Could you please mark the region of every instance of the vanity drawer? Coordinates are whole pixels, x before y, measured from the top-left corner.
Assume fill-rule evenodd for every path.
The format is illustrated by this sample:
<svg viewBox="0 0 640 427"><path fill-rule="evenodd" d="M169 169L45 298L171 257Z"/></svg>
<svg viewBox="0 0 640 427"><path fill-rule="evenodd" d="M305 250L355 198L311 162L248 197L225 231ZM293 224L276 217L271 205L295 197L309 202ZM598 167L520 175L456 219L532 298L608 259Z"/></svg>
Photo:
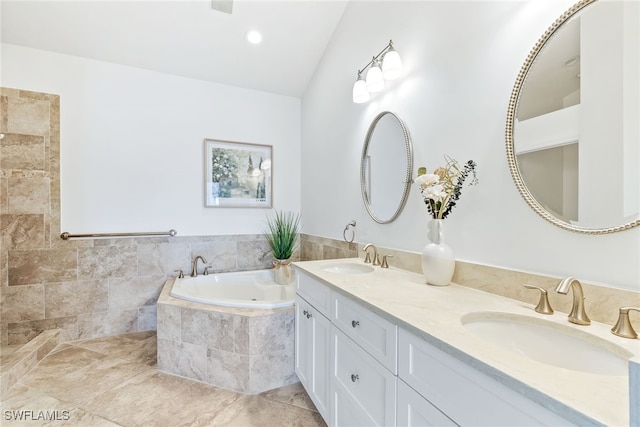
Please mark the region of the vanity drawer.
<svg viewBox="0 0 640 427"><path fill-rule="evenodd" d="M334 352L331 383L332 391L333 417L331 425L338 426L390 426L395 425L396 379L398 378L356 344L336 327L332 325L332 336Z"/></svg>
<svg viewBox="0 0 640 427"><path fill-rule="evenodd" d="M395 374L397 373L397 326L389 321L335 291L333 295L333 323L388 369Z"/></svg>
<svg viewBox="0 0 640 427"><path fill-rule="evenodd" d="M324 284L318 280L299 270L296 271L296 292L303 297L320 312L327 317L330 318L331 291L330 287Z"/></svg>
<svg viewBox="0 0 640 427"><path fill-rule="evenodd" d="M468 426L510 426L571 425L568 421L506 386L439 349L421 338L401 328L399 334L399 364L398 372L399 378L405 382L457 424Z"/></svg>

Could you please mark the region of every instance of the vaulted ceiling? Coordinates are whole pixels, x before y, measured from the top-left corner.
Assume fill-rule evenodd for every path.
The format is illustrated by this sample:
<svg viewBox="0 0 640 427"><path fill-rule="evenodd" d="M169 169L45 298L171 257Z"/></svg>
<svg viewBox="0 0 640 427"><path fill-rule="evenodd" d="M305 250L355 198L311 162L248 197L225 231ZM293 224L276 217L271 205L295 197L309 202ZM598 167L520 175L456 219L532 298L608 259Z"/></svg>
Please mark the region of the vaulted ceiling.
<svg viewBox="0 0 640 427"><path fill-rule="evenodd" d="M229 6L230 1L188 0L171 1L161 0L101 1L86 0L60 1L1 0L1 42L110 62L192 78L296 97L302 95L342 15L347 1L307 0L272 1L268 0L233 0L231 14L216 10L211 6ZM248 44L245 36L249 30L258 30L264 39L257 45Z"/></svg>

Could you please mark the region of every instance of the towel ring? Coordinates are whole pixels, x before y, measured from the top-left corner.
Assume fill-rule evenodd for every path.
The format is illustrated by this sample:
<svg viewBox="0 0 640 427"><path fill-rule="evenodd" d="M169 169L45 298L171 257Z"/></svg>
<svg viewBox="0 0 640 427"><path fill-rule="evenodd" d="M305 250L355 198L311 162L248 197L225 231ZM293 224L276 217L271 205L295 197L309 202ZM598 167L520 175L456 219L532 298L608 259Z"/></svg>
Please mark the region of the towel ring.
<svg viewBox="0 0 640 427"><path fill-rule="evenodd" d="M356 225L356 221L354 220L352 221L346 225L343 231L343 239L348 243L352 243L354 240L355 236L355 232L352 228L351 230L350 227L355 227ZM350 231L351 235L350 239L347 238L347 232Z"/></svg>

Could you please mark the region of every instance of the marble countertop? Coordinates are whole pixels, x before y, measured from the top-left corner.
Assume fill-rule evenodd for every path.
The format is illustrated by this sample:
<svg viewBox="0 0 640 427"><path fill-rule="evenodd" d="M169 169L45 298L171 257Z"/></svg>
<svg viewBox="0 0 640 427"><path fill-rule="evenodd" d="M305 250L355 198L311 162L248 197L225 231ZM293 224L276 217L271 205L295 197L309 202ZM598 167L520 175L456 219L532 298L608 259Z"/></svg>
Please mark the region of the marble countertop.
<svg viewBox="0 0 640 427"><path fill-rule="evenodd" d="M475 336L463 326L461 319L465 314L476 312L497 312L524 315L589 333L633 354L633 360L640 360L640 340L620 338L610 333L611 325L594 322L588 326L579 326L568 322L566 313L557 312L552 315L543 315L535 312L532 305L455 284L444 287L426 285L422 275L391 267L387 269L376 267L373 273L345 275L326 271L323 267L340 263L356 263L364 265L362 258L296 262L295 267L314 276L334 289L355 299L373 311L411 332L420 336L430 343L573 422L579 424L629 425L629 392L628 377L599 375L565 369L545 364L488 343Z"/></svg>

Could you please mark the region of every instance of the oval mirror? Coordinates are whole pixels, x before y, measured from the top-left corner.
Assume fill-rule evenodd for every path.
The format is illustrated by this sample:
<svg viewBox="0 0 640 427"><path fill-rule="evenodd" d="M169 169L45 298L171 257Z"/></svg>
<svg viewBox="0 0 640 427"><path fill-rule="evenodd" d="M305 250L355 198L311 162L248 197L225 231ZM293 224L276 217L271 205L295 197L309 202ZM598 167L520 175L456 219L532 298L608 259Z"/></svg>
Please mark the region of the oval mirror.
<svg viewBox="0 0 640 427"><path fill-rule="evenodd" d="M377 115L371 123L365 139L362 154L360 172L361 192L366 209L373 220L382 224L391 222L399 216L406 202L410 188L413 165L413 154L412 145L409 133L403 121L394 113L386 111Z"/></svg>
<svg viewBox="0 0 640 427"><path fill-rule="evenodd" d="M519 74L510 99L506 130L507 157L514 182L527 203L541 216L559 227L580 233L599 234L621 231L640 225L640 83L640 2L582 0L565 12L544 34L530 53Z"/></svg>

